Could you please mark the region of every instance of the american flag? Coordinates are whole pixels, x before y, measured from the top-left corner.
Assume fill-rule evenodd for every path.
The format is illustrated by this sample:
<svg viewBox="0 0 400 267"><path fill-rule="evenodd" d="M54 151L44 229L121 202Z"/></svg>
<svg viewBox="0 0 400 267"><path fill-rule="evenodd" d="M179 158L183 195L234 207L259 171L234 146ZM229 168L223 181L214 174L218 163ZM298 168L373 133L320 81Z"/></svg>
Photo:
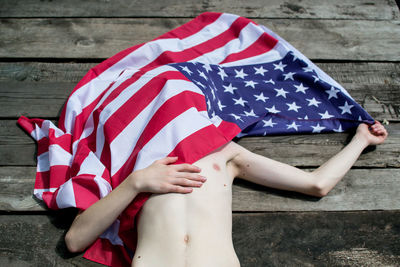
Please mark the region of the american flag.
<svg viewBox="0 0 400 267"><path fill-rule="evenodd" d="M45 202L50 209L74 207L84 210L115 188L133 171L147 167L156 160L168 156L179 156L178 163L192 163L236 137L294 133L316 133L334 131L340 132L355 127L361 122L372 123L374 119L354 101L344 88L283 39L267 28L248 19L231 14L206 12L179 27L153 40L124 50L91 69L72 91L62 111L57 128L50 120L32 119L21 116L17 122L38 142L37 171L34 195ZM107 265L118 266L129 265L136 246L136 229L135 218L150 194L141 192L118 219L87 250L84 257Z"/></svg>

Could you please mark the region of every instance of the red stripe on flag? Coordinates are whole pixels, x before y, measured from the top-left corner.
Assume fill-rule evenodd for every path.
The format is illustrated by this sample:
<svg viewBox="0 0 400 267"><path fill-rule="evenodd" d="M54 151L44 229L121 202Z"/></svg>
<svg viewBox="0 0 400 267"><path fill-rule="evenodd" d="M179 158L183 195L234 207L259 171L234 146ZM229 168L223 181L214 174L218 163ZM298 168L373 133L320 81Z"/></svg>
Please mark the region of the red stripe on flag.
<svg viewBox="0 0 400 267"><path fill-rule="evenodd" d="M123 246L116 246L111 243L108 239L99 238L87 249L83 256L85 258L92 261L109 266L125 266L130 265L131 259Z"/></svg>
<svg viewBox="0 0 400 267"><path fill-rule="evenodd" d="M178 155L180 156L175 164L187 163L192 164L203 157L224 144L226 144L228 140L226 140L225 136L219 132L217 128L212 124L197 131L191 135L187 137L177 144L173 151L168 155L172 157Z"/></svg>
<svg viewBox="0 0 400 267"><path fill-rule="evenodd" d="M82 174L72 178L72 183L75 199L76 207L80 209L84 210L96 202L100 199L100 193L99 188L97 184L94 179L95 175L86 174Z"/></svg>
<svg viewBox="0 0 400 267"><path fill-rule="evenodd" d="M235 136L239 134L242 130L238 125L232 122L226 121L222 121L218 127L217 127L220 132L223 133L223 134L227 140L228 141L232 140Z"/></svg>
<svg viewBox="0 0 400 267"><path fill-rule="evenodd" d="M54 166L50 166L50 170L49 171L39 172L36 173L36 178L34 188L37 189L44 189L57 188L60 186L70 178L70 167L65 165L56 165Z"/></svg>
<svg viewBox="0 0 400 267"><path fill-rule="evenodd" d="M37 156L39 156L43 154L44 153L48 152L49 146L49 141L48 137L45 137L41 138L41 139L37 141L38 146L37 149Z"/></svg>

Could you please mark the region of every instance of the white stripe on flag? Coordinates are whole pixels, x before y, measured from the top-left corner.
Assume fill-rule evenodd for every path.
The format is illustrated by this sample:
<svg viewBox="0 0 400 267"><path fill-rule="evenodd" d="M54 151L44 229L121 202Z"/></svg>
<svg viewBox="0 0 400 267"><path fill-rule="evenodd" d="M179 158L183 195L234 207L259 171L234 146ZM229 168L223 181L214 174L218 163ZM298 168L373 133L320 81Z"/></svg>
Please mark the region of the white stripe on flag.
<svg viewBox="0 0 400 267"><path fill-rule="evenodd" d="M70 166L71 166L72 160L72 155L57 144L54 144L49 146L49 151L43 153L37 157L37 170L38 172L42 172L49 171L51 166L59 165Z"/></svg>
<svg viewBox="0 0 400 267"><path fill-rule="evenodd" d="M94 175L99 176L101 177L105 169L105 167L96 156L93 152L89 152L89 153L82 163L81 163L79 171L77 175L77 176L81 174L90 174Z"/></svg>
<svg viewBox="0 0 400 267"><path fill-rule="evenodd" d="M50 166L60 165L71 166L73 158L71 154L63 149L62 147L57 144L54 144L49 146L49 158Z"/></svg>
<svg viewBox="0 0 400 267"><path fill-rule="evenodd" d="M59 189L58 193L56 197L56 201L58 208L63 209L61 208L76 207L75 196L72 181L72 179L69 179L69 180L60 186Z"/></svg>

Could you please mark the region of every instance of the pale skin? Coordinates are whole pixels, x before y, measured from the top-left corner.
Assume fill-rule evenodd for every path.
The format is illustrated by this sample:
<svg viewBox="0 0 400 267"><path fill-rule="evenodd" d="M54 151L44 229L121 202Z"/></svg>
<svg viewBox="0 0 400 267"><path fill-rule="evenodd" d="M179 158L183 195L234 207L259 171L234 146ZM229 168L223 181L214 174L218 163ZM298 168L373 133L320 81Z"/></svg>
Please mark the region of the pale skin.
<svg viewBox="0 0 400 267"><path fill-rule="evenodd" d="M285 190L294 191L323 198L341 180L358 158L363 150L370 145L378 145L383 143L389 134L382 124L376 121L373 125L360 124L351 142L335 155L314 171L308 172L251 152L233 142L230 143L234 155L228 164L235 176L265 186ZM95 203L85 210L77 215L65 237L66 245L71 252L80 252L84 250L92 243L109 227L140 192L163 193L180 193L184 194L191 193L194 187L201 187L207 179L200 175L201 169L195 165L187 164L171 165L177 161L177 157L167 157L156 161L147 168L133 172L117 187L106 196Z"/></svg>

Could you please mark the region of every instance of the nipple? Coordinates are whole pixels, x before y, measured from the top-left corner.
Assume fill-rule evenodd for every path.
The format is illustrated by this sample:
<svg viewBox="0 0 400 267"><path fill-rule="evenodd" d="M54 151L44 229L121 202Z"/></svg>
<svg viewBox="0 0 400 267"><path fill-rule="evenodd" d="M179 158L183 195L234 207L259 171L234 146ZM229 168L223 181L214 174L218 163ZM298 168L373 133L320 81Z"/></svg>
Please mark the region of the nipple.
<svg viewBox="0 0 400 267"><path fill-rule="evenodd" d="M214 163L213 166L213 167L216 171L220 171L220 168L218 164Z"/></svg>
<svg viewBox="0 0 400 267"><path fill-rule="evenodd" d="M187 233L184 237L184 242L187 244L189 241L189 236Z"/></svg>

